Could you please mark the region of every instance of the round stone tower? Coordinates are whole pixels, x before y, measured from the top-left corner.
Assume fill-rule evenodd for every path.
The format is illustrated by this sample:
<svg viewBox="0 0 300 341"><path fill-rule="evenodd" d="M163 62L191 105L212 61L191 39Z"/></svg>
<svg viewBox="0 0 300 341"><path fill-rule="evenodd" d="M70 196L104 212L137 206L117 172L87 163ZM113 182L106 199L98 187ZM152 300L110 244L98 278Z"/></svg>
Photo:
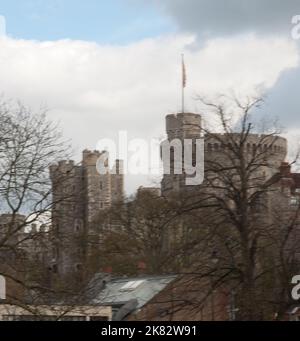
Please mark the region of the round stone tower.
<svg viewBox="0 0 300 341"><path fill-rule="evenodd" d="M192 113L180 113L174 114L167 115L166 120L166 128L168 139L169 141L178 138L178 139L193 138L200 138L201 134L201 122L202 120L200 115Z"/></svg>
<svg viewBox="0 0 300 341"><path fill-rule="evenodd" d="M241 134L237 133L227 134L217 134L203 135L202 130L202 121L200 115L192 113L180 113L166 116L166 124L167 140L162 143L162 145L168 141L172 149L172 141L177 140L192 139L193 143L197 140L204 138L204 143L205 147L204 154L204 165L206 169L211 160L225 166L230 162L230 158L227 153L232 148L231 144L237 143L241 143ZM246 139L244 150L247 156L246 159L250 160L255 155L262 154L261 162L261 166L257 167L257 171L256 175L263 175L266 179L269 178L278 171L281 164L285 161L287 154L287 140L280 136L257 134L249 134ZM200 186L191 186L195 188L186 187L186 175L182 164L183 174L174 174L174 155L170 152L170 174L164 174L163 179L161 184L162 194L167 195L171 193L189 189L196 190ZM163 160L164 164L167 161Z"/></svg>
<svg viewBox="0 0 300 341"><path fill-rule="evenodd" d="M201 124L202 120L200 114L188 113L180 113L176 114L171 114L166 116L166 124L167 140L162 143L161 149L161 153L164 165L169 161L164 158L170 159L170 173L165 173L161 185L161 190L163 195L168 195L168 193L175 191L179 191L187 188L186 183L187 176L182 161L177 167L182 170L181 174L175 174L174 169L176 166L176 159L174 156L174 143L176 140L181 142L179 148L181 148L182 160L184 157L184 140L192 140L193 148L197 140L201 139L201 131L202 129ZM166 144L169 144L170 156L163 155L163 149Z"/></svg>
<svg viewBox="0 0 300 341"><path fill-rule="evenodd" d="M266 178L270 177L275 173L277 173L281 165L286 159L288 151L288 144L286 139L280 136L275 135L253 134L249 134L246 138L244 149L247 157L246 158L250 163L253 159L253 155L256 155L256 158L261 165L257 168L257 172L264 174ZM205 138L205 159L207 163L210 161L217 161L220 165L224 164L224 167L229 161L228 152L232 147L232 143L241 143L241 135L237 133L231 134L214 134Z"/></svg>

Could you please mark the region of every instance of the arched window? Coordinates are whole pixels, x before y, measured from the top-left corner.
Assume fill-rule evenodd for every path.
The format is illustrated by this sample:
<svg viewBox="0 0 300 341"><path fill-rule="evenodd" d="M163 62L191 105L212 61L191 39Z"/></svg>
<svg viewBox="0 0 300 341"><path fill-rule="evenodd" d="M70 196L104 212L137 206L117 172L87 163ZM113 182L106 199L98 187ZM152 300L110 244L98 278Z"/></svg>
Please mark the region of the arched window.
<svg viewBox="0 0 300 341"><path fill-rule="evenodd" d="M74 228L75 232L79 232L81 231L83 227L83 223L81 219L75 219Z"/></svg>

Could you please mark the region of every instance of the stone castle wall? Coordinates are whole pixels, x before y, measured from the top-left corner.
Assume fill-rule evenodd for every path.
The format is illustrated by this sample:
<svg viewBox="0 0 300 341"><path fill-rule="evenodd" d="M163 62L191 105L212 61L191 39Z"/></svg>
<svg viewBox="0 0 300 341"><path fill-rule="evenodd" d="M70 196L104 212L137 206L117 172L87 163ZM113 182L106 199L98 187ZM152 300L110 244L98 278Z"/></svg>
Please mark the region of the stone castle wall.
<svg viewBox="0 0 300 341"><path fill-rule="evenodd" d="M230 150L230 143L240 143L240 134L234 133L228 135L222 134L212 134L209 137L203 133L201 123L201 115L191 113L166 115L166 129L168 142L177 139L192 139L194 140L204 138L204 143L205 147L204 154L204 160L205 166L211 162L216 162L225 166L228 161L228 150ZM248 134L245 149L246 157L250 160L254 152L261 152L266 158L266 166L258 168L258 171L270 178L279 168L286 158L287 154L287 140L279 136L252 134ZM162 189L162 194L167 195L171 192L190 189L186 184L186 176L183 171L182 175L174 174L164 175L161 185ZM171 172L174 160L171 155ZM192 188L190 190L196 190Z"/></svg>

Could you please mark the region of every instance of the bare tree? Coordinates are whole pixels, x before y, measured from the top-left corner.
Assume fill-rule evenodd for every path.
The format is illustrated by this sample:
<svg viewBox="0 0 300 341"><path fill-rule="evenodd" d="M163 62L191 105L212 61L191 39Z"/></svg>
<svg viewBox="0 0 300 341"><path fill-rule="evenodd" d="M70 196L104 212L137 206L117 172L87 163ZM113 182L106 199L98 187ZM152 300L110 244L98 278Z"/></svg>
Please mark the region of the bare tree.
<svg viewBox="0 0 300 341"><path fill-rule="evenodd" d="M215 103L201 98L202 103L215 115L220 130L218 133L204 128L206 144L205 183L199 188L201 199L198 204L194 197L189 209L202 211L210 205L203 205L203 198L210 204L211 216L207 216L207 225L210 231L210 242L201 249L206 255L195 270L198 275L210 278L212 288L228 287L230 292L236 295L236 304L239 308L238 318L243 320L270 319L277 313L288 306L289 281L292 277L290 260L286 256L286 242L296 232L298 211L292 210L289 204L290 195L283 194L280 182L285 175L280 174L280 168L286 157L286 141L280 137L280 129L275 125L262 124L256 127L252 122L251 112L262 105L262 98L241 101L236 98ZM279 222L276 218L276 211L284 209L288 212ZM296 245L290 251L294 256L298 251ZM232 118L239 116L238 123L233 124Z"/></svg>
<svg viewBox="0 0 300 341"><path fill-rule="evenodd" d="M190 287L193 292L185 293L179 290L182 297L177 298L168 308L170 314L189 305L189 311L199 311L209 305L215 307L211 300L216 300L219 294L226 292L229 310L228 319L257 320L281 318L292 303L289 296L290 288L289 283L298 268L299 238L297 234L299 222L299 204L291 208L292 188L292 175L284 172L282 167L291 167L285 162L287 149L286 140L280 137L281 130L275 121L271 123L261 122L253 124L252 113L264 103L262 98L247 99L243 101L233 98L220 97L217 102L199 98L214 120L214 127L218 126L218 131L203 126L205 142L205 180L202 185L173 195L166 198L141 197L121 207L115 207L99 218L100 234L103 238L104 253L100 256L109 263L123 264L122 260L134 268L138 258L151 265L146 271L157 273L172 270L180 275L179 286ZM211 319L215 317L211 307ZM128 266L122 269L128 271Z"/></svg>
<svg viewBox="0 0 300 341"><path fill-rule="evenodd" d="M115 273L126 274L135 274L142 270L152 274L159 274L165 272L171 272L178 268L176 255L173 254L175 243L179 242L174 237L172 246L170 243L170 235L175 232L177 224L176 219L178 215L176 208L178 205L176 201L171 202L161 197L145 191L137 193L136 197L116 204L99 214L94 223L96 233L89 236L88 241L91 251L92 249L88 262L90 266L93 266L93 261L99 260L94 265L97 269L111 267Z"/></svg>
<svg viewBox="0 0 300 341"><path fill-rule="evenodd" d="M49 173L50 165L69 156L70 148L63 139L58 127L47 119L45 109L35 113L20 103L1 101L0 106L0 208L3 213L0 218L0 254L1 260L0 273L8 279L10 288L15 288L10 301L18 301L18 296L23 296L25 290L38 286L37 282L32 280L37 279L36 274L39 270L37 259L41 264L49 246L46 242L49 242L48 233L51 222L51 209L54 203L52 197L52 188Z"/></svg>

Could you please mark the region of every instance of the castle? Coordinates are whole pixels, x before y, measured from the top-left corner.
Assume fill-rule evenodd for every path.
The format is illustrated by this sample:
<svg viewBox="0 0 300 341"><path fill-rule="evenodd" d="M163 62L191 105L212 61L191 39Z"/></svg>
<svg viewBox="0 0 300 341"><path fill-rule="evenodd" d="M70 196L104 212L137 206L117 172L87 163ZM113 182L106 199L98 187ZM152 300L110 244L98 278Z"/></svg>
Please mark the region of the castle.
<svg viewBox="0 0 300 341"><path fill-rule="evenodd" d="M193 144L196 145L196 140L204 139L204 159L205 171L207 171L210 163L217 162L225 166L228 161L228 157L224 157L224 150L230 147L230 143L237 143L241 134L235 133L227 134L219 134L217 133L206 135L202 128L202 120L200 115L192 113L180 113L166 116L166 125L167 139L170 143L176 139L183 141L185 139L191 139ZM265 165L258 168L258 172L264 175L265 179L270 178L277 173L280 167L287 157L287 141L284 137L270 135L248 134L247 139L246 153L250 159L254 151L259 150L267 157L267 161ZM170 166L171 174L164 174L161 184L161 188L162 194L166 196L174 192L178 192L190 190L194 191L200 189L199 186L186 186L187 175L183 165L182 174L175 174L174 170L176 161L172 152L171 154ZM195 153L193 150L193 163L195 163Z"/></svg>
<svg viewBox="0 0 300 341"><path fill-rule="evenodd" d="M50 176L52 183L53 206L52 211L52 224L47 239L48 248L44 252L43 261L47 266L52 276L76 278L80 281L84 271L85 263L89 255L89 248L87 244L88 236L94 233L94 222L98 215L114 203L122 201L125 197L124 188L123 161L115 160L114 172L107 171L106 174L100 174L97 169L97 162L104 152L84 150L82 157L82 161L79 165L72 161L63 160L50 167ZM209 173L209 164L216 161L225 166L227 161L224 155L229 144L239 140L240 134L233 133L229 135L217 133L206 135L202 127L202 120L200 115L192 113L180 113L166 116L166 123L167 141L190 139L195 143L202 138L204 142L204 155L205 173ZM249 159L255 150L268 151L265 165L260 165L257 169L257 173L267 181L280 172L289 179L284 182L285 189L289 194L288 200L294 200L300 192L300 184L295 174L283 167L287 154L287 140L279 136L273 136L253 134L247 135L246 153ZM201 186L186 186L187 175L182 163L182 174L174 174L175 163L174 156L171 152L170 166L171 170L170 174L164 174L161 183L161 189L140 187L138 194L147 191L159 196L168 196L177 193L189 191L201 191ZM108 160L106 166L110 169Z"/></svg>
<svg viewBox="0 0 300 341"><path fill-rule="evenodd" d="M116 159L115 174L108 172L103 175L99 174L95 165L104 152L84 150L81 164L77 165L72 161L62 161L51 167L50 172L52 182L54 207L52 213L52 229L54 237L51 259L51 268L53 272L62 275L81 274L83 270L84 260L87 259L88 249L86 242L87 235L93 232L93 222L101 211L107 209L115 202L122 201L124 197L124 177L122 170L122 161ZM206 136L202 128L202 120L200 115L192 113L181 113L166 116L166 123L167 141L191 139L195 145L197 140L204 139L205 172L208 173L208 164L217 161L224 166L227 162L224 156L224 152L229 142L234 143L238 140L240 135L234 133L227 135L217 133ZM287 155L287 140L281 137L253 134L249 134L247 138L246 154L250 158L255 150L268 151L266 164L259 167L256 172L266 180L277 174ZM186 186L187 175L183 165L182 174L174 174L175 165L174 154L170 153L170 174L163 174L160 190L154 189L159 195L168 196L175 192L179 193L185 191L200 191L202 186ZM140 188L139 192L147 190L147 188Z"/></svg>
<svg viewBox="0 0 300 341"><path fill-rule="evenodd" d="M87 250L84 241L86 237L90 232L92 228L92 223L99 213L112 205L112 203L123 200L124 194L124 178L122 170L123 165L121 160L116 160L113 174L108 171L104 174L99 173L96 166L97 162L104 152L84 150L81 165L76 165L74 161L61 161L56 165L52 165L50 169L50 174L52 182L53 199L54 205L52 211L52 230L55 237L51 261L51 267L54 273L58 273L62 275L76 272L80 273L82 269ZM106 166L109 168L108 160Z"/></svg>

